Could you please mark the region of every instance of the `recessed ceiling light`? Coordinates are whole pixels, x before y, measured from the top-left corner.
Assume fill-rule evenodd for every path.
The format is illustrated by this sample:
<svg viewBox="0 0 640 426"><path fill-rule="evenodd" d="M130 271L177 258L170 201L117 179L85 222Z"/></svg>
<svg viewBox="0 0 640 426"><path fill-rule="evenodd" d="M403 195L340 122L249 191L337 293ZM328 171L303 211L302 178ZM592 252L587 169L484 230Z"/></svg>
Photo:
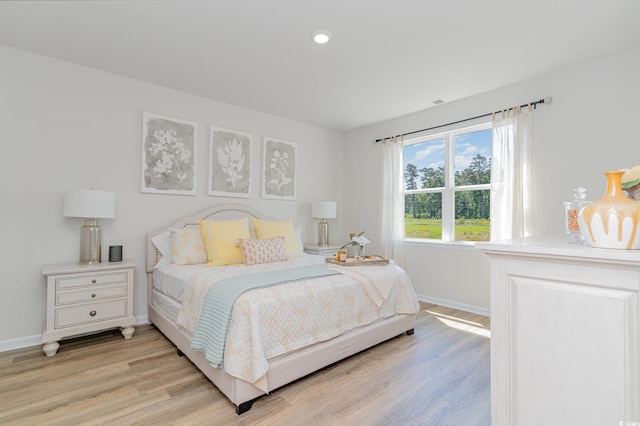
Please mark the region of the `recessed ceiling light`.
<svg viewBox="0 0 640 426"><path fill-rule="evenodd" d="M320 30L316 31L313 35L313 41L318 44L324 44L330 41L331 37L331 35L328 31Z"/></svg>

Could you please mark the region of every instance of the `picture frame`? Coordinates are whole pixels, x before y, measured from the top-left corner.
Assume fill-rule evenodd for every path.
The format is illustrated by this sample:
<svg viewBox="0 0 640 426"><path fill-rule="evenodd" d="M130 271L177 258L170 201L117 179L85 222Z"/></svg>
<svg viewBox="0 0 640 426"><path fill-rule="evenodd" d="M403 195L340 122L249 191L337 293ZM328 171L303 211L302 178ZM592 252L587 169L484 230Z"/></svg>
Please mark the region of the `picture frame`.
<svg viewBox="0 0 640 426"><path fill-rule="evenodd" d="M211 125L210 127L208 195L217 196L251 198L251 150L253 135L231 129L224 128Z"/></svg>
<svg viewBox="0 0 640 426"><path fill-rule="evenodd" d="M190 122L182 119L168 117L152 113L144 112L143 116L142 137L141 192L146 193L188 195L196 195L196 177L198 132L197 123Z"/></svg>
<svg viewBox="0 0 640 426"><path fill-rule="evenodd" d="M270 137L263 137L263 164L262 187L262 197L266 199L295 200L296 196L297 143L282 140Z"/></svg>

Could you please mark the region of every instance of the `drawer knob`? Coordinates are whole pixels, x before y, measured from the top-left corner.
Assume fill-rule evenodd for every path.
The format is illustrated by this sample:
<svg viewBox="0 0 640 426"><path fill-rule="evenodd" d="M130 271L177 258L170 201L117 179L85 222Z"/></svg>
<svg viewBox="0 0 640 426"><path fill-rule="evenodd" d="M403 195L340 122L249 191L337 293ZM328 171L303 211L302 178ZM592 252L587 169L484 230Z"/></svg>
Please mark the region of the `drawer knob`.
<svg viewBox="0 0 640 426"><path fill-rule="evenodd" d="M90 297L95 298L96 296L96 294L94 293L90 295L92 296Z"/></svg>
<svg viewBox="0 0 640 426"><path fill-rule="evenodd" d="M90 313L91 318L92 317L96 315L98 313L94 310L93 309Z"/></svg>
<svg viewBox="0 0 640 426"><path fill-rule="evenodd" d="M94 284L98 281L95 279L93 279L92 282Z"/></svg>

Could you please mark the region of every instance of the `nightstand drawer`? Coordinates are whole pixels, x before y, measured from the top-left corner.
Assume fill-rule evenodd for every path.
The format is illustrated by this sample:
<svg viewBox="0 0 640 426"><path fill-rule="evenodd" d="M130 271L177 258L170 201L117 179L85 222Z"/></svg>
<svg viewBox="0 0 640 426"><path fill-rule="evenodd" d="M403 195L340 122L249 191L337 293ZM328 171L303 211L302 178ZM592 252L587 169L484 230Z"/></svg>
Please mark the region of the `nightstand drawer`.
<svg viewBox="0 0 640 426"><path fill-rule="evenodd" d="M94 300L99 300L108 298L123 297L127 296L127 286L123 284L124 285L94 287L67 291L57 291L55 304L57 306L81 302L88 302Z"/></svg>
<svg viewBox="0 0 640 426"><path fill-rule="evenodd" d="M56 278L56 288L61 289L100 284L124 283L127 282L127 272L118 272L117 273L91 274L61 278Z"/></svg>
<svg viewBox="0 0 640 426"><path fill-rule="evenodd" d="M74 326L123 317L126 315L127 299L118 299L115 300L89 304L59 308L55 309L55 322L54 326L56 329L61 328Z"/></svg>

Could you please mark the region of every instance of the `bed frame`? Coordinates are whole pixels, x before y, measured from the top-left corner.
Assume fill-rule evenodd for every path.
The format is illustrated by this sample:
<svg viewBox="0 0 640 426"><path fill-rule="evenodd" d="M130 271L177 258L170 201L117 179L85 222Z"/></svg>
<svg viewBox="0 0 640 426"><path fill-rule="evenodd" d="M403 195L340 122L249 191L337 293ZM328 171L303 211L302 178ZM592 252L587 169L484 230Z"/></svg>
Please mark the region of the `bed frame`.
<svg viewBox="0 0 640 426"><path fill-rule="evenodd" d="M179 355L186 355L213 383L218 389L224 393L235 406L237 414L242 414L250 409L254 401L265 394L250 383L227 374L224 369L212 367L201 352L192 350L191 346L192 334L180 327L153 306L153 268L161 256L150 239L169 228L198 227L197 220L227 220L251 217L263 220L276 220L266 216L253 208L242 204L221 204L201 211L192 216L181 218L164 229L148 233L146 239L146 267L148 278L148 319L177 347ZM270 360L267 378L271 390L278 388L352 355L404 333L411 335L415 326L416 315L398 315L375 322L368 326L356 328L332 339L312 345ZM253 230L252 220L248 223Z"/></svg>

